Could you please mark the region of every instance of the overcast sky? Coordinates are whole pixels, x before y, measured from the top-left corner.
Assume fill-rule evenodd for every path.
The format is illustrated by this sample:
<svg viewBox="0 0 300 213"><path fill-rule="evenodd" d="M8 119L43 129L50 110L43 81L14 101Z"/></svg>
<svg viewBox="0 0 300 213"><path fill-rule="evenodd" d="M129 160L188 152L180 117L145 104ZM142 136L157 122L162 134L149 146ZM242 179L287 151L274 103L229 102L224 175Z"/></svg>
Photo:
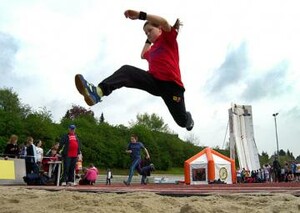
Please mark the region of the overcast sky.
<svg viewBox="0 0 300 213"><path fill-rule="evenodd" d="M226 133L228 118L228 110L233 102L239 105L251 105L253 111L254 133L259 153L263 151L273 154L276 150L275 125L273 113L280 113L277 117L279 148L285 150L289 149L296 156L300 155L299 137L300 133L300 15L299 11L300 1L284 0L280 1L272 0L206 0L196 1L168 0L102 0L0 0L0 87L12 88L19 96L23 104L28 104L35 110L45 107L52 113L54 121L58 122L74 104L88 108L76 89L74 83L74 74L81 73L92 83L97 84L125 63L147 70L147 62L140 59L140 53L146 38L142 29L143 21L126 19L122 13L127 9L135 9L162 16L173 24L178 16L184 24L179 34L178 39L180 51L180 61L182 78L186 89L185 98L187 109L192 112L196 125L191 133L176 125L162 100L139 90L123 88L104 98L102 103L90 107L98 118L103 111L106 122L114 125L123 124L127 126L129 122L135 120L138 113L155 113L162 118L172 131L177 132L182 139L193 138L202 146L222 147L229 137Z"/></svg>

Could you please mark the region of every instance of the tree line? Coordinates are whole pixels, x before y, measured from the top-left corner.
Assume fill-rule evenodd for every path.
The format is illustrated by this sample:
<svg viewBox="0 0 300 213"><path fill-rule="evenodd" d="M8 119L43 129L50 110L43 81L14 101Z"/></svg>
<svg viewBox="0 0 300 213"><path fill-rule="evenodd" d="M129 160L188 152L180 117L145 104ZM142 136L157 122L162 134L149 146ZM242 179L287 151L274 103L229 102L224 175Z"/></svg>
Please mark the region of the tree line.
<svg viewBox="0 0 300 213"><path fill-rule="evenodd" d="M93 163L100 168L116 168L123 169L128 168L130 161L130 157L124 152L130 140L130 134L137 134L140 140L147 148L150 152L152 162L155 164L157 169L162 170L167 170L171 168L178 167L182 168L185 161L206 147L195 145L194 139L181 140L176 133L172 132L160 117L155 114L138 114L135 121L131 122L129 126L119 125L111 125L105 121L105 117L102 113L99 119L95 117L94 112L83 107L74 105L66 113L59 123L53 122L51 112L44 107L36 111L32 110L30 106L22 104L19 99L17 94L10 89L5 88L0 90L0 152L2 154L9 138L12 134L19 135L18 145L23 144L28 136L30 136L37 140L42 139L44 151L50 149L52 145L59 141L62 135L67 133L69 124L75 124L77 127L76 132L82 145L82 151L84 159L84 166ZM296 159L291 152L280 150L279 154L281 163L288 161L296 160L300 161L300 155ZM274 155L269 156L265 151L259 156L261 165L268 163L273 163ZM224 155L229 157L229 148L221 149L215 146L214 149ZM236 159L236 166L238 166L238 159Z"/></svg>
<svg viewBox="0 0 300 213"><path fill-rule="evenodd" d="M184 161L197 153L204 148L195 145L189 141L183 141L175 134L170 131L167 126L160 117L154 114L150 115L146 114L137 114L137 121L131 123L129 127L122 125L111 125L106 122L103 114L98 118L94 117L94 112L83 107L74 105L66 113L59 123L54 123L51 118L51 113L45 108L36 111L32 110L30 106L21 104L17 94L10 89L0 89L0 152L2 154L9 138L11 134L19 135L18 145L24 144L28 136L32 136L35 140L42 139L44 150L48 150L53 145L60 140L61 136L67 133L69 124L76 124L76 133L82 145L82 151L85 165L92 163L101 168L118 168L122 169L127 168L130 162L130 158L125 152L130 139L131 134L137 134L140 140L147 148L150 152L151 158L157 169L162 170L167 170L173 167L183 167Z"/></svg>

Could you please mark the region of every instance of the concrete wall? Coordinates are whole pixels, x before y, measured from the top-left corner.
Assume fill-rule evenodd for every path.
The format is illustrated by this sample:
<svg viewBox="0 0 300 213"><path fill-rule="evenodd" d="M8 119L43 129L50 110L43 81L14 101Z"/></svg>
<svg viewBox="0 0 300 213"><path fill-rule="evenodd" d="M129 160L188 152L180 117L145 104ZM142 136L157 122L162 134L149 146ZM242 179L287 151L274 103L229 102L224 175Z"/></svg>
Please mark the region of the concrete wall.
<svg viewBox="0 0 300 213"><path fill-rule="evenodd" d="M26 176L25 160L23 159L17 159L9 158L8 160L4 160L4 158L0 158L0 185L15 185L26 184L23 179L24 176ZM12 162L12 167L6 165L6 162ZM7 175L7 173L11 174L11 169L14 169L14 175ZM9 178L4 178L2 177L7 177L5 176L9 176Z"/></svg>

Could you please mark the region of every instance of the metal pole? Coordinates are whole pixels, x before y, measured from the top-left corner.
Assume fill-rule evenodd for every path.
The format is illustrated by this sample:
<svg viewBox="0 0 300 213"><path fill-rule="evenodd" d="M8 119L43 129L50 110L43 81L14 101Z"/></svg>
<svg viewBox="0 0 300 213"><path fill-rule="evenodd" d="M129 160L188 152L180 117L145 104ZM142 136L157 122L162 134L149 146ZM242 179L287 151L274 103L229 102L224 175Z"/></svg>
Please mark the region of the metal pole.
<svg viewBox="0 0 300 213"><path fill-rule="evenodd" d="M279 149L278 136L277 125L276 116L280 113L274 113L273 116L274 116L275 126L276 142L277 146L277 156L279 156Z"/></svg>

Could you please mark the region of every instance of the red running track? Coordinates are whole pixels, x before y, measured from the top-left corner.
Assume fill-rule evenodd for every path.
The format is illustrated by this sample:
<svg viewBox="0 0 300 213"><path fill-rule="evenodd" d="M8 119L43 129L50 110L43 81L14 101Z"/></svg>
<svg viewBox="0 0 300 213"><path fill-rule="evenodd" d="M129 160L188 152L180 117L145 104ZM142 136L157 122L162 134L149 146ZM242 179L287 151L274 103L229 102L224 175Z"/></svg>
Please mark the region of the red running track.
<svg viewBox="0 0 300 213"><path fill-rule="evenodd" d="M125 186L125 184L117 183L110 185L99 184L91 186L89 185L65 186L67 187L57 186L25 186L26 188L31 189L38 189L54 191L62 190L73 191L87 192L108 193L120 193L143 192L153 192L160 195L181 196L203 196L215 194L245 193L251 194L260 193L286 193L291 194L296 196L300 196L300 182L290 182L286 183L257 183L235 184L219 184L197 185L173 184L156 184L152 183L147 185L133 184L129 186Z"/></svg>

